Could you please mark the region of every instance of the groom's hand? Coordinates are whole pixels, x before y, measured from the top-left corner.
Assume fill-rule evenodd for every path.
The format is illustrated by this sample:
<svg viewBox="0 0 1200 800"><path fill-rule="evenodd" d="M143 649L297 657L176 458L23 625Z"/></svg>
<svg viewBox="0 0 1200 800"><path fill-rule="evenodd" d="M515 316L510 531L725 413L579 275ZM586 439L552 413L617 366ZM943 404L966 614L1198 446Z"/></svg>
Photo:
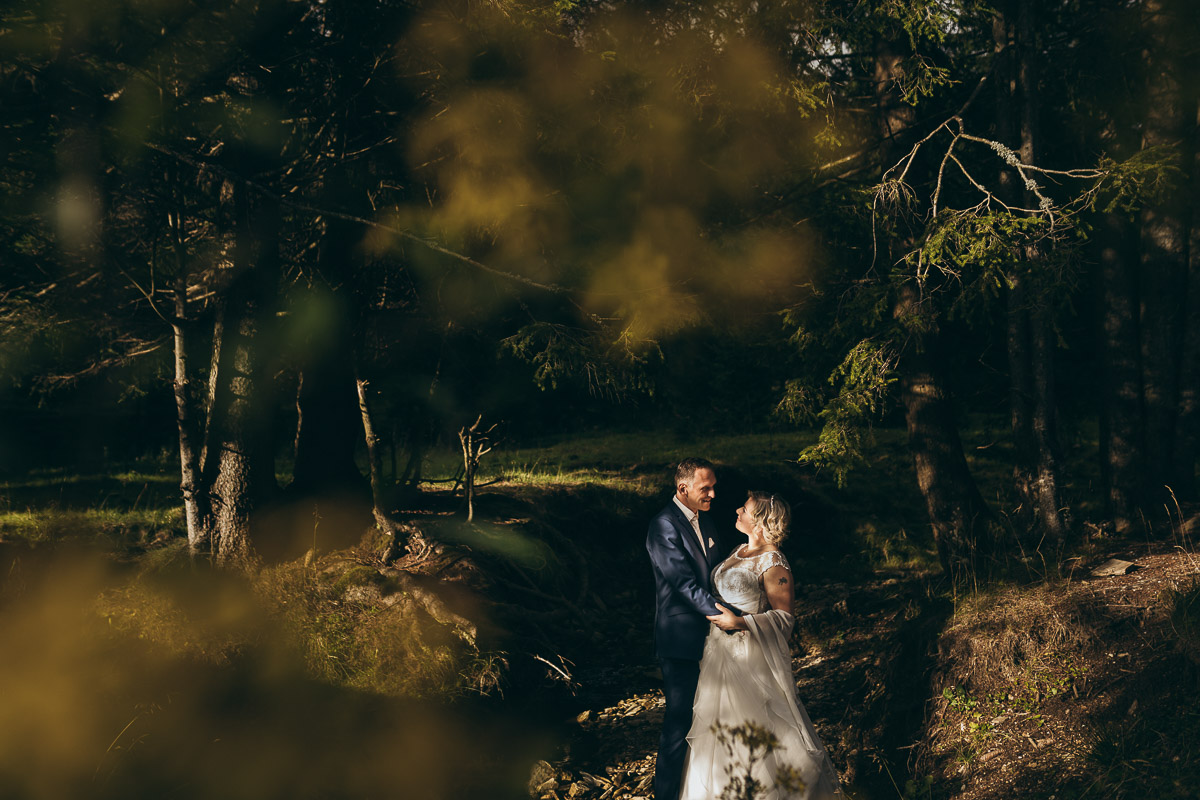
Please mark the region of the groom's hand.
<svg viewBox="0 0 1200 800"><path fill-rule="evenodd" d="M719 615L707 616L707 619L718 627L727 632L731 632L746 629L746 625L743 619L728 608L719 603L716 603L717 608L722 612Z"/></svg>

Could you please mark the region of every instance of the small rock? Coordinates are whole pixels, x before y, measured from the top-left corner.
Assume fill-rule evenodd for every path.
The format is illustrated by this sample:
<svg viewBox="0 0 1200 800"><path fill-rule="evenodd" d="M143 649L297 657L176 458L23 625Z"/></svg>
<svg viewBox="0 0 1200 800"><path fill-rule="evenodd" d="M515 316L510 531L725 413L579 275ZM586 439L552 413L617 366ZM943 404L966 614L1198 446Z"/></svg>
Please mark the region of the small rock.
<svg viewBox="0 0 1200 800"><path fill-rule="evenodd" d="M556 770L547 761L539 760L532 766L528 788L531 796L536 797L553 787L556 781Z"/></svg>
<svg viewBox="0 0 1200 800"><path fill-rule="evenodd" d="M1098 577L1104 577L1122 575L1126 574L1136 565L1132 562L1114 558L1106 561L1092 570L1091 575Z"/></svg>

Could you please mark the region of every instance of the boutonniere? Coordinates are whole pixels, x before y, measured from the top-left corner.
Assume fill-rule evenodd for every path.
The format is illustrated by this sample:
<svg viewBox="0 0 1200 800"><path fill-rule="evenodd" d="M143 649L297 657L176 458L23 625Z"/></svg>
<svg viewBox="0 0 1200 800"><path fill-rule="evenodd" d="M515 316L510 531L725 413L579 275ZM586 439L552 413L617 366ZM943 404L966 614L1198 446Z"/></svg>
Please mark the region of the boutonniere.
<svg viewBox="0 0 1200 800"><path fill-rule="evenodd" d="M715 546L715 544L714 540L710 537L708 540L708 547L711 548Z"/></svg>

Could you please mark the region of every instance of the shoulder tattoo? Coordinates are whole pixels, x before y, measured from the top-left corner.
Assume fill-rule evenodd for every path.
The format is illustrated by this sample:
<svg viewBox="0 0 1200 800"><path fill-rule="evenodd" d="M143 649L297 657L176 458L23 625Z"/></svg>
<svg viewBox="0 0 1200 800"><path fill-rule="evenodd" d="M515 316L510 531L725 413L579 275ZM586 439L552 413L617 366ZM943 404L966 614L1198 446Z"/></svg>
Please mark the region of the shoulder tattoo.
<svg viewBox="0 0 1200 800"><path fill-rule="evenodd" d="M779 585L786 585L788 582L788 578L785 576L781 576L778 581Z"/></svg>

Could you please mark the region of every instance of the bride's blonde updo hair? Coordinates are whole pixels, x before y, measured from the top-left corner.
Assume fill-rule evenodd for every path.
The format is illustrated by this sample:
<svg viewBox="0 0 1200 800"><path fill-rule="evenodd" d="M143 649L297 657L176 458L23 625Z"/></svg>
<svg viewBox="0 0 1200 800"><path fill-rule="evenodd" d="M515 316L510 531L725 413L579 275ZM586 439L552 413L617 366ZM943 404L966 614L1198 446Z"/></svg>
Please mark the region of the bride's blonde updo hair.
<svg viewBox="0 0 1200 800"><path fill-rule="evenodd" d="M753 521L762 527L764 539L770 544L777 545L783 541L787 536L790 524L791 513L789 504L783 499L777 495L766 492L750 490L747 498L754 500L753 510L749 513Z"/></svg>

